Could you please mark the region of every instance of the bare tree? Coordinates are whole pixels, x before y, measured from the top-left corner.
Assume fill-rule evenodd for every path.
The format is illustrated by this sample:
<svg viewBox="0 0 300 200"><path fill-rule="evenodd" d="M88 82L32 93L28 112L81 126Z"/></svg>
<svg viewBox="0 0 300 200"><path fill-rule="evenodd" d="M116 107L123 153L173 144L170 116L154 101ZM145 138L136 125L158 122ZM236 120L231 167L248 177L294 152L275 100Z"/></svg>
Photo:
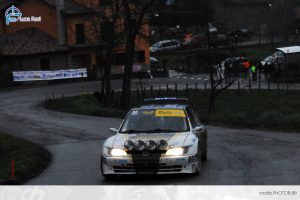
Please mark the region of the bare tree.
<svg viewBox="0 0 300 200"><path fill-rule="evenodd" d="M97 47L97 67L99 71L100 75L101 85L101 100L106 106L110 105L111 101L111 70L114 63L114 56L118 48L121 44L122 39L123 35L120 31L120 26L122 26L122 22L120 22L120 11L121 7L120 0L112 0L110 5L104 6L100 6L99 8L95 8L95 12L91 13L90 21L91 21L93 29L94 41L90 40L89 42Z"/></svg>
<svg viewBox="0 0 300 200"><path fill-rule="evenodd" d="M142 27L144 23L147 23L147 15L153 10L153 6L160 0L121 0L124 14L125 34L125 41L126 57L124 73L123 80L121 100L121 109L128 109L130 105L131 91L131 82L133 66L135 50L135 42L138 35L143 33L140 32Z"/></svg>
<svg viewBox="0 0 300 200"><path fill-rule="evenodd" d="M236 70L236 65L231 68L226 68L220 66L222 65L216 65L219 67L215 67L216 61L214 55L218 54L216 53L217 49L212 44L212 38L210 30L209 25L212 19L212 1L210 0L201 0L202 2L206 30L207 40L207 60L209 69L210 87L209 109L208 112L214 115L216 111L215 107L215 103L217 96L225 90L227 89L238 79L239 75L237 68Z"/></svg>

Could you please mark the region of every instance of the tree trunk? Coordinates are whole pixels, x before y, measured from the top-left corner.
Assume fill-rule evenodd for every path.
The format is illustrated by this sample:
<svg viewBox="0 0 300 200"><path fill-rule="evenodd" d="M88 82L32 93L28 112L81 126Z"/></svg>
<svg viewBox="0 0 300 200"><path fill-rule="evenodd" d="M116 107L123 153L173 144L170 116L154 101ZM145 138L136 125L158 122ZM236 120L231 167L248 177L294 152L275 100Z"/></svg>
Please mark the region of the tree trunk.
<svg viewBox="0 0 300 200"><path fill-rule="evenodd" d="M134 52L134 38L133 38L129 36L126 40L126 60L124 72L123 83L122 87L121 104L120 103L121 109L126 110L130 107L131 89L131 81L132 71Z"/></svg>
<svg viewBox="0 0 300 200"><path fill-rule="evenodd" d="M111 71L113 55L113 52L111 48L109 48L107 52L106 59L105 67L104 71L105 81L105 102L104 102L106 106L109 106L111 103Z"/></svg>
<svg viewBox="0 0 300 200"><path fill-rule="evenodd" d="M214 79L213 68L212 53L211 36L209 28L209 23L208 6L206 1L205 7L205 11L204 9L205 15L206 24L207 42L208 47L207 51L208 63L210 78L210 84L211 86L209 104L209 113L215 114L215 86Z"/></svg>
<svg viewBox="0 0 300 200"><path fill-rule="evenodd" d="M100 102L100 103L104 103L105 89L105 78L104 74L103 70L104 72L104 67L100 67L100 74L101 84L100 99L99 98Z"/></svg>

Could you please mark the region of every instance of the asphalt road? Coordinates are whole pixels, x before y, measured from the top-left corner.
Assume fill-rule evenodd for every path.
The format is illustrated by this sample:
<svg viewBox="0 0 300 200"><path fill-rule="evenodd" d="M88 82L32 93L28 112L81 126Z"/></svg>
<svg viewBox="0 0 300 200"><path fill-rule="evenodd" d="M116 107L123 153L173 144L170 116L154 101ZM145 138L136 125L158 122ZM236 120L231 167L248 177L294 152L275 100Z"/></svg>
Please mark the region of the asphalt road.
<svg viewBox="0 0 300 200"><path fill-rule="evenodd" d="M121 119L114 119L83 116L56 112L43 109L41 103L45 98L53 93L57 97L68 94L76 94L84 92L91 92L98 89L100 85L96 82L76 83L15 90L11 91L1 91L0 96L0 131L38 143L50 151L52 155L52 161L49 167L38 177L27 183L33 185L39 184L44 185L114 185L141 184L145 185L168 184L175 185L179 184L196 185L260 184L281 185L295 185L300 184L300 133L275 133L262 131L230 129L219 127L208 126L208 161L204 164L202 172L199 176L160 176L136 178L128 178L112 181L105 180L101 175L99 169L100 165L99 161L101 145L105 139L111 135L107 129L111 127L116 127L120 125ZM114 80L113 87L118 88L120 83ZM166 79L166 81L174 82L174 80ZM134 85L138 85L138 81L134 81Z"/></svg>

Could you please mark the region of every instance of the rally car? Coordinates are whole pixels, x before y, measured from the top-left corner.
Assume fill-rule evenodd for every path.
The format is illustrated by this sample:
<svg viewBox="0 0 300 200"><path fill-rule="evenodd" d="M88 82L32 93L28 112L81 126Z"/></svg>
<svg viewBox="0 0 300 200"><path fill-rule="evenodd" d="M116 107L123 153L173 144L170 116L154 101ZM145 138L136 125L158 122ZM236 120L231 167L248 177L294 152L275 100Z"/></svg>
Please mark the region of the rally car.
<svg viewBox="0 0 300 200"><path fill-rule="evenodd" d="M199 120L193 109L189 105L187 99L169 98L158 98L154 99L147 99L141 107L131 109L122 123L119 129L110 128L110 131L117 134L107 139L104 143L101 156L101 172L104 177L111 177L115 175L136 174L175 174L179 173L196 174L200 172L201 168L201 163L207 159L207 132L204 126Z"/></svg>

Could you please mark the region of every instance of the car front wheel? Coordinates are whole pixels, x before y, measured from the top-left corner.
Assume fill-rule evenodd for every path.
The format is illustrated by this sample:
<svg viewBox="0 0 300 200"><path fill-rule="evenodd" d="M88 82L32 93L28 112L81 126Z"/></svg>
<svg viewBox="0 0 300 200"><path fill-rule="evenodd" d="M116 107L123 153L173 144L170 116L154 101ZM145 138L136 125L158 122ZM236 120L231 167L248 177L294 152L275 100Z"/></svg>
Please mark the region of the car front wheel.
<svg viewBox="0 0 300 200"><path fill-rule="evenodd" d="M202 165L201 158L201 154L197 154L197 164L195 172L195 174L199 174L201 170Z"/></svg>
<svg viewBox="0 0 300 200"><path fill-rule="evenodd" d="M205 150L202 152L201 159L203 161L207 161L207 150Z"/></svg>

